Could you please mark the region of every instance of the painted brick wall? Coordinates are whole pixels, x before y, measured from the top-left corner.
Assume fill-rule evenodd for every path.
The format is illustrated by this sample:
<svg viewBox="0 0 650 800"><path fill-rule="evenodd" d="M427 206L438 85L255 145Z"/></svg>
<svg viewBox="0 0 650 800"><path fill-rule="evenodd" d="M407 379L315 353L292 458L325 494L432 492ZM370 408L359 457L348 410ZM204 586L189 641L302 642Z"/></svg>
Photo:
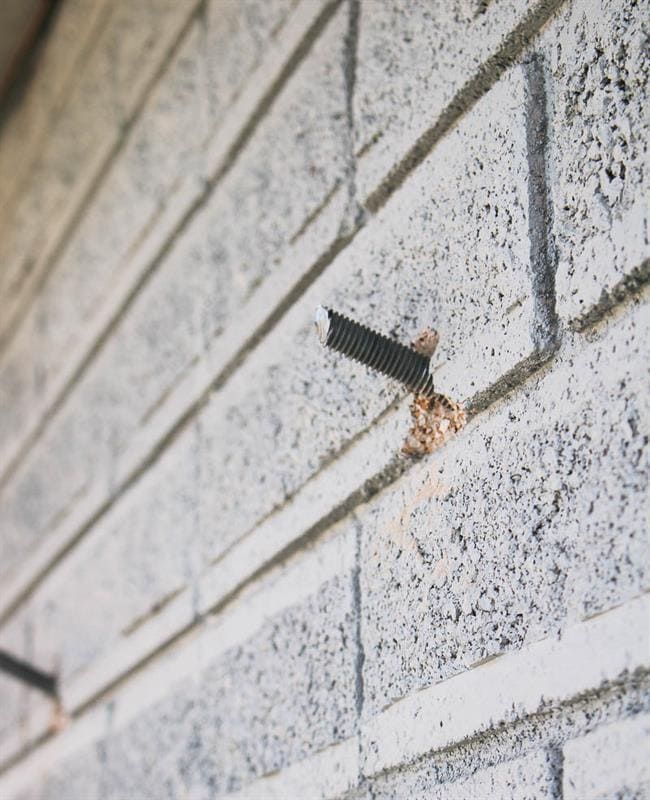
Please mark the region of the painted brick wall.
<svg viewBox="0 0 650 800"><path fill-rule="evenodd" d="M0 674L0 798L71 800L162 798L454 798L650 798L650 549L647 500L650 418L649 335L648 14L638 0L119 0L64 0L26 89L0 126L0 646L60 677L56 702ZM434 452L417 460L400 454L409 426L409 399L399 387L319 348L311 320L322 302L407 341L429 325L441 334L431 365L437 390L465 407L468 424Z"/></svg>

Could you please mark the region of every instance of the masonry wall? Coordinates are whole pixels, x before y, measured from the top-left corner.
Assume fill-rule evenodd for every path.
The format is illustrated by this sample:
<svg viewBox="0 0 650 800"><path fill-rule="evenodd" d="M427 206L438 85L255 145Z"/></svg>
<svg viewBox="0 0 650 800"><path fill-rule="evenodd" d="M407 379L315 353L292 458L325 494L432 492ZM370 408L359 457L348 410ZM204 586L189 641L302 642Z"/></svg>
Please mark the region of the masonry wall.
<svg viewBox="0 0 650 800"><path fill-rule="evenodd" d="M567 798L650 798L650 627L648 507L649 327L648 14L636 0L152 0L64 0L26 87L0 127L0 646L60 677L56 702L0 674L0 794L1 800L138 798ZM428 325L441 334L431 365L437 390L465 408L467 425L422 459L402 455L411 401L398 386L320 348L311 321L321 302L407 342Z"/></svg>

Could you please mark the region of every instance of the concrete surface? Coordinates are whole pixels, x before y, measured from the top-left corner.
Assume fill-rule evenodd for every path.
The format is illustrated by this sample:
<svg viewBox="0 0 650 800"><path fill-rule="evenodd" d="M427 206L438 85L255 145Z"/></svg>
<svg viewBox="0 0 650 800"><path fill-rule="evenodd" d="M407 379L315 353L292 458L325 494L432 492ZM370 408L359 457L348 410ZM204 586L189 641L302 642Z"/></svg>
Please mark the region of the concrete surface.
<svg viewBox="0 0 650 800"><path fill-rule="evenodd" d="M600 798L646 796L649 683L648 429L647 20L635 0L401 2L397 0L227 0L134 3L67 0L24 95L0 129L0 643L60 676L58 703L1 679L0 794L3 800L173 797L293 798ZM400 453L409 428L409 400L399 387L319 347L312 312L322 302L407 342L429 325L441 334L431 365L437 389L466 408L467 426L433 453L416 461Z"/></svg>

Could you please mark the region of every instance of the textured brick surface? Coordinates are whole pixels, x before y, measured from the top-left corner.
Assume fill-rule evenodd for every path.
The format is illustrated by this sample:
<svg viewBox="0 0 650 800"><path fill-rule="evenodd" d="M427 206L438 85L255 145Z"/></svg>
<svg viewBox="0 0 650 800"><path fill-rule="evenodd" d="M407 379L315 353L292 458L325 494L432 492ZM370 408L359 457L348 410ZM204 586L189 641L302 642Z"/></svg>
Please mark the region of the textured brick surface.
<svg viewBox="0 0 650 800"><path fill-rule="evenodd" d="M187 798L387 800L391 798L598 800L647 796L650 601L648 517L648 303L647 14L637 0L217 0L65 1L13 105L3 107L0 140L0 645L60 677L57 702L0 677L0 794L1 800ZM406 342L430 325L441 334L431 365L436 389L466 407L468 424L435 452L416 460L403 454L411 401L398 386L319 346L311 320L322 303Z"/></svg>
<svg viewBox="0 0 650 800"><path fill-rule="evenodd" d="M644 505L628 499L642 496L647 484L648 381L643 366L647 319L644 308L603 335L587 352L579 345L556 370L470 426L422 468L414 471L363 518L363 559L362 578L366 697L369 714L416 688L441 680L482 660L557 631L569 619L593 614L642 591L648 585L648 542Z"/></svg>
<svg viewBox="0 0 650 800"><path fill-rule="evenodd" d="M121 0L113 4L89 56L75 75L68 98L46 137L12 213L11 235L3 238L2 260L10 274L14 293L22 293L27 275L32 271L56 224L96 174L117 137L120 127L132 112L136 102L192 6L190 0L179 3L161 0L148 4L133 3Z"/></svg>
<svg viewBox="0 0 650 800"><path fill-rule="evenodd" d="M363 583L366 695L369 713L415 688L440 680L488 657L557 631L568 618L593 614L643 590L648 580L648 545L644 504L630 499L642 497L646 486L647 452L648 382L642 367L647 324L643 308L591 346L579 345L561 366L508 403L470 425L454 441L371 510L363 521Z"/></svg>
<svg viewBox="0 0 650 800"><path fill-rule="evenodd" d="M636 718L603 726L582 738L569 741L564 748L563 789L566 800L586 800L603 797L638 798L642 799L650 796L650 715L641 715Z"/></svg>
<svg viewBox="0 0 650 800"><path fill-rule="evenodd" d="M140 295L132 309L75 394L43 438L49 443L44 453L44 442L28 457L19 477L3 493L9 507L27 486L42 481L43 469L50 473L52 461L74 454L75 464L84 465L79 472L57 470L66 486L62 492L58 485L45 485L27 526L21 526L19 515L13 528L17 549L42 534L47 524L86 486L89 475L96 480L109 480L116 455L160 399L200 353L207 339L220 332L239 306L271 270L284 245L335 182L343 177L344 117L342 51L346 17L340 14L331 24L311 56L290 81L285 96L279 99L276 110L251 142L252 153L235 166L225 182L220 184L205 210L179 240L147 290ZM274 164L270 156L278 157L278 141L293 138L296 147L287 146L279 170L260 172L258 163ZM69 291L61 300L70 309L79 292L72 289L74 275L71 269ZM327 97L317 118L311 119L314 93ZM87 292L96 287L76 268L76 274ZM295 177L293 193L287 195L284 186L291 175ZM280 204L283 209L280 226L275 215ZM70 440L68 432L72 425L76 435ZM62 304L61 318L67 317ZM329 126L330 136L322 133Z"/></svg>
<svg viewBox="0 0 650 800"><path fill-rule="evenodd" d="M187 676L168 686L160 699L135 713L119 700L106 704L104 728L96 744L79 742L45 776L37 796L76 798L157 796L174 798L179 796L210 797L238 788L256 777L302 759L329 744L351 736L356 712L353 663L355 656L354 620L350 575L343 574L313 587L308 597L278 613L262 616L262 624L254 634L217 657L200 648L187 656L200 659L184 668Z"/></svg>
<svg viewBox="0 0 650 800"><path fill-rule="evenodd" d="M544 6L553 7L553 3L529 4L513 0L484 3L463 0L452 2L419 0L378 3L373 0L362 0L360 14L359 63L355 101L355 146L359 155L358 186L360 197L365 199L375 191L396 166L428 131L445 115L454 96L475 77L486 60L503 47L505 35L525 19L526 12ZM521 39L517 39L504 49L509 56ZM492 67L491 76L506 59L502 56Z"/></svg>
<svg viewBox="0 0 650 800"><path fill-rule="evenodd" d="M460 800L490 798L506 800L541 800L554 797L554 779L548 754L541 752L523 758L478 771L470 777L460 781L440 782L435 769L431 770L426 763L408 772L401 772L373 782L372 787L373 797L379 800L386 800L397 797L408 797L414 800Z"/></svg>
<svg viewBox="0 0 650 800"><path fill-rule="evenodd" d="M557 279L559 314L570 319L585 316L601 301L602 291L611 291L650 257L650 230L648 220L648 197L650 193L650 168L648 160L647 100L644 89L650 80L650 64L647 51L647 22L642 4L634 2L579 2L571 4L540 42L552 81L553 90L550 114L551 145L549 161L559 265ZM646 265L643 280L648 281L648 269Z"/></svg>
<svg viewBox="0 0 650 800"><path fill-rule="evenodd" d="M79 343L88 338L92 329L88 323L106 301L118 277L128 271L134 248L147 226L156 222L159 209L179 179L201 174L205 167L204 146L210 131L214 131L233 97L242 87L267 45L272 21L279 25L288 9L284 6L272 4L275 14L264 20L250 19L251 30L243 23L229 38L229 45L249 55L236 70L227 50L223 53L221 24L208 27L202 18L191 24L173 59L168 65L112 166L98 193L56 265L46 290L37 297L27 319L23 322L11 349L0 361L0 374L8 389L6 425L0 423L0 453L10 457L42 414L44 402L51 401L61 387L61 373L67 374L77 366L69 361L77 352ZM230 93L227 97L221 94L219 104L210 94L210 73L217 70L221 59L229 66ZM254 60L246 46L250 35L258 42ZM23 353L26 346L32 351L29 370ZM210 283L206 276L199 287Z"/></svg>

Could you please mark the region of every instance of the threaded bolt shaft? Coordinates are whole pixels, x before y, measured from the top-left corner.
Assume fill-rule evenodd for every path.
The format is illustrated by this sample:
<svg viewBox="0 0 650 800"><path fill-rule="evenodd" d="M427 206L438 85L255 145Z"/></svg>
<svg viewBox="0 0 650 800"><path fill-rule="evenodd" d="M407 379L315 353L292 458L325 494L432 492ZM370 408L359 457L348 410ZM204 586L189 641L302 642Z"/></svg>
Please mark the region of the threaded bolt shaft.
<svg viewBox="0 0 650 800"><path fill-rule="evenodd" d="M429 359L411 348L393 340L362 325L335 311L319 306L316 311L315 322L321 344L398 381L415 394L431 396L435 393L429 369Z"/></svg>

